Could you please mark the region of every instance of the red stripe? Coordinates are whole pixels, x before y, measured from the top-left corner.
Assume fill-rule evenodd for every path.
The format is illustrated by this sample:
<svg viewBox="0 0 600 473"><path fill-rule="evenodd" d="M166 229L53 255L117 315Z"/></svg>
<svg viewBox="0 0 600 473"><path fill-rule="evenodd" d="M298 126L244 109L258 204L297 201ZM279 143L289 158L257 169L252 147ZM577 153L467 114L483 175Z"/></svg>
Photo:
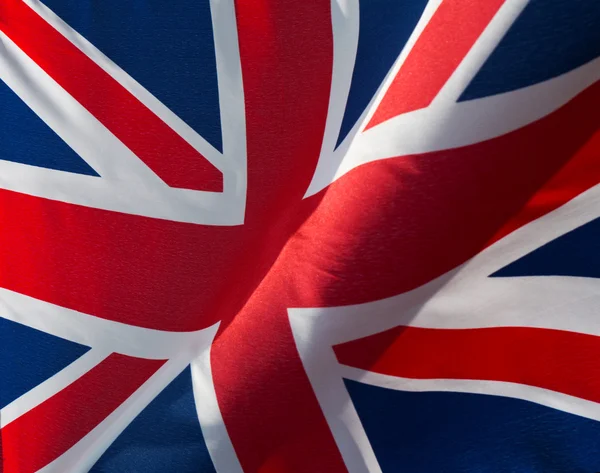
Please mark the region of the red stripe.
<svg viewBox="0 0 600 473"><path fill-rule="evenodd" d="M476 0L444 0L440 5L420 36L397 74L366 129L373 127L395 116L428 106L458 66L504 2L504 0L487 0L483 2Z"/></svg>
<svg viewBox="0 0 600 473"><path fill-rule="evenodd" d="M113 354L66 388L9 424L0 431L2 439L3 473L33 473L57 458L79 441L118 407L164 364L164 361L139 359L117 354Z"/></svg>
<svg viewBox="0 0 600 473"><path fill-rule="evenodd" d="M398 327L391 330L366 338L335 346L335 353L342 364L392 376L422 379L462 379L503 381L529 385L564 393L600 403L600 339L595 336L556 330L518 327L470 329L433 329L409 327Z"/></svg>
<svg viewBox="0 0 600 473"><path fill-rule="evenodd" d="M2 0L0 7L0 29L62 87L88 110L171 187L222 192L222 174L190 145L121 85L51 26L21 0Z"/></svg>
<svg viewBox="0 0 600 473"><path fill-rule="evenodd" d="M294 1L257 0L236 2L247 112L248 133L249 195L246 227L255 242L250 245L249 255L256 249L263 254L256 268L250 268L231 284L240 281L239 287L247 286L247 275L260 272L255 284L262 280L273 264L290 234L313 207L315 203L303 204L301 199L311 179L319 154L324 130L331 79L332 53L332 32L329 0ZM252 298L231 322L225 322L211 352L214 379L219 402L227 428L245 472L338 473L346 470L297 354L284 308L280 303L267 307L256 303L261 297L252 287Z"/></svg>
<svg viewBox="0 0 600 473"><path fill-rule="evenodd" d="M588 189L600 183L600 131L597 131L574 155L548 182L533 195L520 212L512 218L490 239L490 245L513 231L563 205Z"/></svg>

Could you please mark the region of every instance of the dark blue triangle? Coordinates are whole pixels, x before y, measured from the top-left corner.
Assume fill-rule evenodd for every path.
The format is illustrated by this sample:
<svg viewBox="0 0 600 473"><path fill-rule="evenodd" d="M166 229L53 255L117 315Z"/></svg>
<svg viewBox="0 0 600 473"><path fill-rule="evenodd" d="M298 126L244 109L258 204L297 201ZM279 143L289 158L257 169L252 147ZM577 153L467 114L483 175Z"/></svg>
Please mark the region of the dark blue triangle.
<svg viewBox="0 0 600 473"><path fill-rule="evenodd" d="M537 473L600 472L600 422L559 411L524 400L496 396L450 392L404 392L347 381L346 385L383 473L410 472L421 473Z"/></svg>
<svg viewBox="0 0 600 473"><path fill-rule="evenodd" d="M147 89L216 148L222 151L222 142L215 49L209 0L103 0L99 1L65 0L42 0L47 6Z"/></svg>
<svg viewBox="0 0 600 473"><path fill-rule="evenodd" d="M86 175L99 176L96 172L82 159L19 98L4 82L0 81L0 159L14 162Z"/></svg>
<svg viewBox="0 0 600 473"><path fill-rule="evenodd" d="M584 64L600 55L600 0L532 0L511 27L504 38L488 59L461 96L460 101L469 100L522 88L557 76Z"/></svg>
<svg viewBox="0 0 600 473"><path fill-rule="evenodd" d="M192 386L191 372L189 366L149 404L140 414L123 432L104 454L92 469L91 473L165 473L169 472L186 473L216 473L206 446L196 411Z"/></svg>
<svg viewBox="0 0 600 473"><path fill-rule="evenodd" d="M346 108L336 146L339 146L355 124L375 94L381 83L404 47L420 18L427 3L427 0L362 0L360 4L360 29L356 59Z"/></svg>
<svg viewBox="0 0 600 473"><path fill-rule="evenodd" d="M600 278L600 217L544 245L491 275L493 277L540 276L567 276Z"/></svg>
<svg viewBox="0 0 600 473"><path fill-rule="evenodd" d="M0 408L2 408L44 381L60 371L86 352L90 348L48 334L8 320L0 318Z"/></svg>

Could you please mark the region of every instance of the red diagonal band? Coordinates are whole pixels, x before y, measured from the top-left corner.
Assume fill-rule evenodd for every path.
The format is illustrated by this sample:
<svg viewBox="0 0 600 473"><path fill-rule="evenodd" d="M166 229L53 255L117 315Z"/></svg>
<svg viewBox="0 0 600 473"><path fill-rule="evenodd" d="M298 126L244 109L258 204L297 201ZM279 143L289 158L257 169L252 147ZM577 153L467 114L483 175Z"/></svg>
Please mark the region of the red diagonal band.
<svg viewBox="0 0 600 473"><path fill-rule="evenodd" d="M1 430L2 460L4 473L33 473L59 457L79 441L117 408L163 365L165 361L140 359L117 354L113 354L69 386L6 426Z"/></svg>
<svg viewBox="0 0 600 473"><path fill-rule="evenodd" d="M462 379L504 381L539 387L598 402L600 401L600 351L600 338L591 335L557 330L523 327L504 327L469 329L438 329L407 327L398 327L373 336L337 346L335 352L340 362L355 367L393 376L422 379ZM584 364L587 375L582 376L580 369L573 369Z"/></svg>

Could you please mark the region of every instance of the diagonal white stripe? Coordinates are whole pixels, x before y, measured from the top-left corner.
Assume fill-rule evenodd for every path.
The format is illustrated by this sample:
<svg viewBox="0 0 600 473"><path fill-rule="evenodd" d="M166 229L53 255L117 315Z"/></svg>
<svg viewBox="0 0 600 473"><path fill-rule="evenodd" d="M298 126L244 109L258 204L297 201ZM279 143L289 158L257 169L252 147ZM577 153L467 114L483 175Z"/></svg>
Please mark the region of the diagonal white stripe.
<svg viewBox="0 0 600 473"><path fill-rule="evenodd" d="M364 127L372 115L416 39L435 10L435 6L430 2L413 35L364 115L363 119L334 153L321 155L320 160L306 197L317 193L339 178L360 165L384 159L425 153L467 146L500 136L523 127L555 111L600 79L600 57L558 77L521 89L478 99L461 102L456 101L506 32L526 5L528 0L507 0L431 104L426 108L399 115L363 132Z"/></svg>
<svg viewBox="0 0 600 473"><path fill-rule="evenodd" d="M103 454L122 432L159 393L182 372L189 363L189 358L180 357L167 362L143 385L114 411L89 433L65 453L38 471L38 473L87 473Z"/></svg>
<svg viewBox="0 0 600 473"><path fill-rule="evenodd" d="M143 182L150 186L167 187L165 183L88 111L59 85L41 68L22 51L18 47L13 41L0 31L0 79L4 82L52 129L103 178L107 180L127 180L135 182ZM2 172L3 183L10 183L8 175ZM98 179L85 176L89 181Z"/></svg>
<svg viewBox="0 0 600 473"><path fill-rule="evenodd" d="M86 39L61 19L45 5L38 0L22 0L32 9L74 45L91 59L102 69L110 75L150 110L160 118L203 155L219 170L223 170L225 158L211 145L147 90Z"/></svg>
<svg viewBox="0 0 600 473"><path fill-rule="evenodd" d="M0 410L0 428L3 428L25 413L39 405L75 381L80 377L104 360L110 353L100 350L90 350L65 368L53 376L18 398Z"/></svg>

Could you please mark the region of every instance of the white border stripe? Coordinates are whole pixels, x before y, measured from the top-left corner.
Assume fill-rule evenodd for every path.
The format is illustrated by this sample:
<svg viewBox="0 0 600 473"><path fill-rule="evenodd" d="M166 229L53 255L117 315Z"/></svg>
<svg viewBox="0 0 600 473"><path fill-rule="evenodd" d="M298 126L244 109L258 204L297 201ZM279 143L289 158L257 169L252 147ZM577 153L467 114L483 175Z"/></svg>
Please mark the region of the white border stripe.
<svg viewBox="0 0 600 473"><path fill-rule="evenodd" d="M71 147L99 173L101 177L76 174L0 160L0 188L35 196L90 207L171 220L212 225L237 225L243 222L245 191L245 180L237 185L239 193L219 193L170 188L81 105L68 94L5 35L0 30L0 78Z"/></svg>
<svg viewBox="0 0 600 473"><path fill-rule="evenodd" d="M0 313L2 317L58 337L106 352L114 352L134 357L163 360L177 357L185 348L193 349L202 341L204 332L209 328L191 332L175 332L155 330L111 321L59 306L20 294L0 287Z"/></svg>
<svg viewBox="0 0 600 473"><path fill-rule="evenodd" d="M219 97L223 151L221 170L224 174L224 193L231 193L236 196L242 208L245 207L246 192L247 188L246 132L245 104L235 11L233 0L210 0L214 37ZM190 134L190 139L194 137Z"/></svg>
<svg viewBox="0 0 600 473"><path fill-rule="evenodd" d="M200 334L198 346L191 350L183 348L177 357L168 361L145 383L123 403L88 434L65 453L39 471L39 473L85 473L92 467L122 432L148 405L154 399L188 366L191 360L204 350L208 350L218 329L218 325L214 325Z"/></svg>
<svg viewBox="0 0 600 473"><path fill-rule="evenodd" d="M515 296L511 290L507 292L511 277L503 281L489 277L492 273L550 241L599 217L600 213L600 185L596 185L557 209L511 233L477 255L461 266L414 290L385 299L362 304L325 308L288 308L289 315L295 322L300 333L319 332L320 337L328 336L326 341L330 346L365 337L401 325L449 328L453 327L460 328L486 326L485 318L492 304L507 308L507 324L496 318L496 325L523 325L510 315L511 304L506 298ZM588 280L581 286L582 278L540 277L541 281L535 283L532 278L517 278L525 284L516 295L522 294L522 301L528 300L527 287L542 291L555 292L559 283L565 285L560 293L565 297L562 303L582 301L584 297L597 297L598 280ZM600 322L597 317L577 317L575 313L570 316L542 318L532 326L600 335ZM486 310L475 320L465 319L453 311L447 311L451 302L460 310L474 298L472 308L477 309L479 300L484 304L483 294L472 294L471 289L480 293L483 289L483 283L491 291ZM547 307L545 301L556 303L557 294L548 294L538 298L537 306L541 306L541 315ZM443 314L451 315L448 320L442 321ZM470 309L466 315L475 313Z"/></svg>
<svg viewBox="0 0 600 473"><path fill-rule="evenodd" d="M53 376L18 398L0 410L0 428L3 428L30 410L36 407L71 384L105 359L110 354L99 350L90 350Z"/></svg>
<svg viewBox="0 0 600 473"><path fill-rule="evenodd" d="M193 147L203 155L218 169L222 171L224 158L218 151L147 90L85 38L72 28L41 2L37 0L22 0L55 29L106 72L170 127Z"/></svg>
<svg viewBox="0 0 600 473"><path fill-rule="evenodd" d="M38 473L87 473L122 432L161 391L180 374L187 365L187 360L168 360L149 380L107 417L95 428L65 453L38 471Z"/></svg>
<svg viewBox="0 0 600 473"><path fill-rule="evenodd" d="M290 314L290 320L299 354L316 396L349 473L382 473L381 469L354 405L351 400L340 373L340 367L332 348L323 343L318 333L307 334L302 327L303 321L297 316Z"/></svg>
<svg viewBox="0 0 600 473"><path fill-rule="evenodd" d="M353 73L359 34L359 7L358 0L332 0L332 12L334 48L334 58L331 93L325 135L321 152L313 178L305 194L305 198L315 194L331 183L331 176L335 175L338 168L347 152L352 148L352 144L366 126L392 83L395 76L405 61L423 31L437 10L442 0L429 0L418 22L402 50L373 97L370 102L337 149L335 147L344 115Z"/></svg>
<svg viewBox="0 0 600 473"><path fill-rule="evenodd" d="M527 4L529 0L507 0L499 10L450 78L428 107L399 115L365 131L364 128L375 111L422 30L435 12L439 2L430 2L411 38L361 119L339 147L330 153L324 148L321 154L317 168L305 197L315 194L358 166L379 160L462 147L485 141L511 132L551 114L600 79L600 57L555 78L513 91L463 102L457 100Z"/></svg>
<svg viewBox="0 0 600 473"><path fill-rule="evenodd" d="M329 159L335 148L346 107L349 92L351 85L358 43L359 31L359 4L357 0L331 0L331 8L333 43L333 60L331 86L326 124L319 162Z"/></svg>
<svg viewBox="0 0 600 473"><path fill-rule="evenodd" d="M201 353L191 364L193 389L198 417L206 445L217 473L244 473L241 466L223 420L215 390L210 361L210 348Z"/></svg>
<svg viewBox="0 0 600 473"><path fill-rule="evenodd" d="M600 404L580 398L538 387L508 382L475 380L447 379L415 379L396 377L367 371L347 366L341 365L340 368L343 378L371 385L400 391L423 392L449 392L468 393L499 396L529 401L541 405L594 420L600 421Z"/></svg>

